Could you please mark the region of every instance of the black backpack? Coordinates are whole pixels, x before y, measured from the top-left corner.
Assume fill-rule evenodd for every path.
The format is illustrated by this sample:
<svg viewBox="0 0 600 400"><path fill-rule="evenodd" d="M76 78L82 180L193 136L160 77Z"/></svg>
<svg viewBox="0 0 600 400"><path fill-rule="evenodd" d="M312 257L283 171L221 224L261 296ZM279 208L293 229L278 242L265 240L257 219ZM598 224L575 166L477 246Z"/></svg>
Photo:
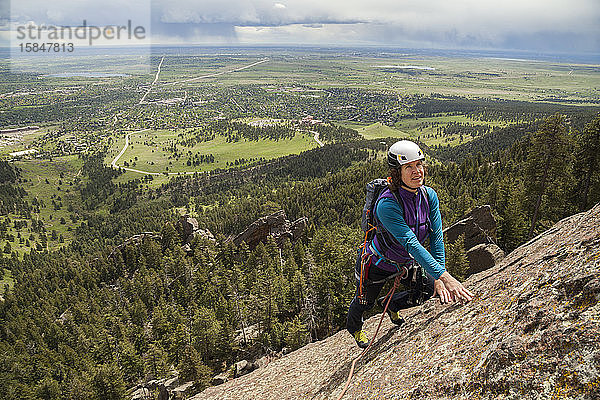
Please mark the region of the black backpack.
<svg viewBox="0 0 600 400"><path fill-rule="evenodd" d="M369 241L373 239L376 233L375 222L374 209L379 196L388 186L387 180L379 178L371 181L366 185L366 200L363 208L361 222L361 227L364 232L366 232L366 240Z"/></svg>

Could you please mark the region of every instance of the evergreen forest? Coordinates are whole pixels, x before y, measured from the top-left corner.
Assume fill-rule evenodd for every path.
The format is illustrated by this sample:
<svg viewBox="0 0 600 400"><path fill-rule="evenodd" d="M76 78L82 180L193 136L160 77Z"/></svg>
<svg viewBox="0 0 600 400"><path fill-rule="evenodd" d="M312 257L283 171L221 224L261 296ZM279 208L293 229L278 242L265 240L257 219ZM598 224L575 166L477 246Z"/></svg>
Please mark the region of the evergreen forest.
<svg viewBox="0 0 600 400"><path fill-rule="evenodd" d="M218 173L175 177L157 188L142 189L143 180L117 181L123 171L103 163L106 149L79 155L85 180L76 189L82 202L71 205L81 221L71 221L75 240L54 250L35 246L21 257L9 247L1 249L0 268L5 283L0 288L0 399L126 399L127 389L147 379L167 377L176 370L182 381L195 381L198 390L210 385L212 376L231 369L235 362L301 347L344 329L347 307L354 293L353 265L362 235L359 223L368 181L388 175L381 143L392 144L397 138L365 140L352 129L334 126L320 129L326 146L256 164L248 169L234 168ZM497 242L508 253L562 218L586 210L600 201L600 115L597 110L566 108L528 121L494 129L475 129L477 138L460 146L423 146L428 160L426 183L438 193L445 228L476 206L490 204L498 224ZM306 216L309 224L301 239L279 245L272 238L252 248L227 241L256 220L281 209L291 221ZM29 227L45 237L50 234L33 216L40 205L26 200L26 192L19 184L22 171L3 160L0 164L0 208L3 214L16 213L29 220ZM289 135L289 128L252 129L220 121L194 138L225 131L229 141L256 140L263 134L276 139ZM216 240L197 235L184 251L185 236L180 220L181 213L194 215L202 229L210 229ZM465 248L449 246L448 268L454 272ZM419 115L442 112L449 102L432 101L431 107L418 110ZM2 239L16 222L9 219L0 224ZM453 105L466 112L476 112L467 100ZM144 232L150 233L136 240L127 240ZM514 112L507 105L498 112Z"/></svg>

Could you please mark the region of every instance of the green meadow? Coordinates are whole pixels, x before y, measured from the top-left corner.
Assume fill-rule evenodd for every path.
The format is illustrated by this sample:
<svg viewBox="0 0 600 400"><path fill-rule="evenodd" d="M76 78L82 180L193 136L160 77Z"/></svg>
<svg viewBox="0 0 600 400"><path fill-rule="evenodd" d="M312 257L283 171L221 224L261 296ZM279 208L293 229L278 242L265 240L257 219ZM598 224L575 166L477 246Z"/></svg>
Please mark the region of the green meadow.
<svg viewBox="0 0 600 400"><path fill-rule="evenodd" d="M47 242L49 248L59 247L70 242L73 236L72 232L80 221L73 221L70 216L69 205L77 207L79 196L75 188L76 182L81 179L80 172L83 162L75 155L71 156L58 157L51 160L27 160L15 162L15 165L21 169L21 185L28 193L27 200L31 203L36 199L40 204L39 213L33 213L33 219L43 220L46 230ZM24 251L30 249L36 242L40 242L40 234L33 232L30 226L16 230L13 223L6 232L15 236L15 241L10 243L12 248L20 254ZM18 215L7 215L12 221L21 219ZM25 240L29 240L31 246L27 246ZM19 236L23 237L23 243L20 243ZM63 238L62 244L60 240L61 234ZM1 220L5 220L6 216Z"/></svg>
<svg viewBox="0 0 600 400"><path fill-rule="evenodd" d="M574 100L585 100L600 104L600 65L566 64L553 62L496 58L454 58L412 55L389 57L353 56L329 58L325 56L298 56L291 54L286 57L267 57L268 61L245 70L220 75L207 80L215 80L224 85L256 84L261 85L305 85L325 89L335 87L360 88L394 92L401 94L427 94L435 93L473 97L488 97L514 100L539 101L555 98L565 101ZM213 70L214 73L228 69L224 66ZM259 56L245 60L249 62L260 60ZM201 84L201 79L188 84ZM232 66L240 65L237 60Z"/></svg>
<svg viewBox="0 0 600 400"><path fill-rule="evenodd" d="M263 157L267 160L290 154L296 154L319 146L310 134L297 133L293 138L276 141L261 139L257 141L251 141L243 139L237 142L227 142L225 136L217 135L213 140L198 143L191 147L176 145L180 131L160 130L156 131L147 131L131 134L128 147L116 163L118 167L127 167L146 172L168 174L202 172L226 168L237 160L244 159L249 160ZM204 163L194 167L186 165L190 154L213 155L215 159L215 163ZM125 137L119 137L113 144L104 162L111 163L125 145ZM173 151L172 145L176 146L178 157ZM133 174L140 175L139 173L127 171ZM238 165L242 166L248 162Z"/></svg>
<svg viewBox="0 0 600 400"><path fill-rule="evenodd" d="M506 122L496 121L476 122L464 115L453 115L451 116L441 116L402 120L393 127L388 126L379 122L368 124L354 123L345 121L339 122L343 126L357 130L358 133L366 139L372 139L392 137L399 138L409 138L416 139L430 146L442 144L452 146L467 142L474 138L470 135L464 134L461 142L459 134L448 134L442 135L438 134L435 138L437 128L442 127L450 123L465 123L486 125L491 127L506 126Z"/></svg>

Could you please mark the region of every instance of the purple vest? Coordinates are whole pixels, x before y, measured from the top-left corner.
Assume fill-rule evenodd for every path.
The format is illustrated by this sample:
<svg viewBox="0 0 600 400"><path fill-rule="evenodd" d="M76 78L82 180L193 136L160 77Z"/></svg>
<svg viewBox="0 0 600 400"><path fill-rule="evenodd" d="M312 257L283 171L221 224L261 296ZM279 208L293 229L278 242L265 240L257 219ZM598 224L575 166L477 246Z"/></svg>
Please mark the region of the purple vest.
<svg viewBox="0 0 600 400"><path fill-rule="evenodd" d="M378 198L375 206L375 210L379 201L384 198L391 198L399 202L403 212L405 222L415 234L419 242L423 244L428 237L430 228L429 215L430 210L428 197L424 185L415 193L413 193L401 187L397 192L395 196L388 188L383 191ZM377 232L372 242L377 251L385 257L401 265L408 263L413 259L400 243L385 229L381 223L377 219ZM389 271L396 271L396 267L382 260L376 267ZM375 212L375 218L378 218Z"/></svg>

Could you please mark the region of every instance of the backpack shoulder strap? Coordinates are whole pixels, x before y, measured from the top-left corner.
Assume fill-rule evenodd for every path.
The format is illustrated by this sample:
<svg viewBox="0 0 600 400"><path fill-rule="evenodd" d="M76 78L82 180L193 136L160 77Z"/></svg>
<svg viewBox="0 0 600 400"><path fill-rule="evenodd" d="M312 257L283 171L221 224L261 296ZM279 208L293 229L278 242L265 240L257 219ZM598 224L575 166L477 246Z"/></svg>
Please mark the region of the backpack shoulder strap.
<svg viewBox="0 0 600 400"><path fill-rule="evenodd" d="M428 208L429 206L429 198L428 191L429 187L422 185L424 186L419 187L419 190L422 192L427 203Z"/></svg>
<svg viewBox="0 0 600 400"><path fill-rule="evenodd" d="M402 205L399 200L396 194L396 193L389 189L389 187L384 189L379 193L379 194L373 205L373 210L374 221L376 221L377 220L376 215L376 211L379 201L383 199L384 198L393 198L399 205L402 209Z"/></svg>
<svg viewBox="0 0 600 400"><path fill-rule="evenodd" d="M376 227L375 234L378 238L378 242L382 246L381 252L384 253L386 248L391 248L394 243L397 243L396 239L380 224L376 214L376 209L378 204L381 199L386 198L394 199L394 200L402 210L403 207L396 194L388 188L381 191L374 205L373 210L373 220Z"/></svg>
<svg viewBox="0 0 600 400"><path fill-rule="evenodd" d="M430 214L430 204L428 192L428 187L424 185L419 188L420 189L422 193L426 203L427 207L427 217L426 222L429 229L431 229Z"/></svg>

